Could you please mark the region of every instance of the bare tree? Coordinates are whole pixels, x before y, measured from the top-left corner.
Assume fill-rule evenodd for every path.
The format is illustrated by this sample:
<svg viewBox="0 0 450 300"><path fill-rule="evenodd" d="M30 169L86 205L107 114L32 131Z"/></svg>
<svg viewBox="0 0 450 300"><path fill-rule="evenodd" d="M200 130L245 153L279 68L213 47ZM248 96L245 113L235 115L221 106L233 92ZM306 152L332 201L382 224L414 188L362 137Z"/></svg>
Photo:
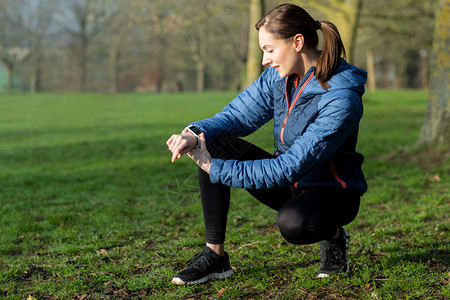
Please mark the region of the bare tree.
<svg viewBox="0 0 450 300"><path fill-rule="evenodd" d="M162 91L163 85L166 79L168 70L172 64L176 61L173 57L169 57L171 51L170 47L176 38L179 32L186 30L189 24L183 24L184 21L182 11L185 9L196 8L195 3L191 3L181 0L153 0L152 5L148 5L148 0L132 0L131 5L130 16L132 21L139 29L142 33L143 46L142 53L144 53L144 60L139 67L139 73L142 74L140 82L144 90L151 90ZM186 37L184 42L188 43ZM189 48L186 52L190 52ZM181 45L185 44L179 43Z"/></svg>
<svg viewBox="0 0 450 300"><path fill-rule="evenodd" d="M366 67L376 81L376 86L380 87L397 88L395 87L427 88L427 53L430 53L432 38L434 19L434 4L436 0L421 1L417 0L404 0L398 1L380 0L378 1L365 1L361 17L358 44L359 51L353 56L362 64L367 60ZM370 56L370 51L373 55L373 60ZM368 57L364 56L369 53Z"/></svg>
<svg viewBox="0 0 450 300"><path fill-rule="evenodd" d="M115 8L114 2L111 0L71 0L67 2L65 9L69 10L69 14L64 14L60 16L59 23L65 28L64 31L68 33L72 39L73 54L78 59L79 77L79 91L86 91L87 87L88 66L89 56L89 48L93 41L102 30L107 27Z"/></svg>
<svg viewBox="0 0 450 300"><path fill-rule="evenodd" d="M261 73L262 69L262 52L259 46L259 42L258 33L255 28L255 24L263 17L265 9L264 0L251 0L249 8L249 22L248 47L247 58L246 77L244 87L250 85Z"/></svg>
<svg viewBox="0 0 450 300"><path fill-rule="evenodd" d="M6 68L8 73L8 79L7 92L10 93L13 88L13 74L17 66L25 60L29 55L30 51L28 48L10 47L4 47L0 46L0 59Z"/></svg>
<svg viewBox="0 0 450 300"><path fill-rule="evenodd" d="M29 2L29 8L27 11L27 26L28 38L30 42L31 53L30 58L30 92L33 93L40 91L42 60L42 43L43 43L53 16L57 3L55 0L36 0Z"/></svg>
<svg viewBox="0 0 450 300"><path fill-rule="evenodd" d="M421 144L428 144L434 146L449 147L450 143L450 94L449 87L450 65L449 57L450 55L450 25L449 21L450 9L450 0L439 0L436 10L436 16L435 27L433 37L433 41L432 54L430 64L431 68L430 85L429 92L428 107L424 123L418 142Z"/></svg>
<svg viewBox="0 0 450 300"><path fill-rule="evenodd" d="M336 25L340 31L343 42L346 49L347 58L349 62L353 63L355 53L356 43L359 25L363 4L363 0L329 0L327 1L311 0L300 1L309 7L310 7L325 15L327 21L330 21Z"/></svg>
<svg viewBox="0 0 450 300"><path fill-rule="evenodd" d="M204 91L211 80L207 73L211 70L222 64L218 61L225 49L229 50L231 45L236 44L225 27L230 26L232 18L223 15L224 12L234 12L234 8L239 5L238 1L204 0L154 0L151 7L146 1L136 0L137 5L135 11L139 12L135 17L141 25L145 25L148 43L152 51L149 55L152 62L151 69L155 81L157 76L163 81L176 80L167 75L170 71L174 72L181 68L187 73L187 81L195 81L194 86L196 91ZM163 82L158 82L158 90L160 90L159 85ZM222 72L227 68L221 68Z"/></svg>
<svg viewBox="0 0 450 300"><path fill-rule="evenodd" d="M110 79L109 90L111 93L115 93L119 91L120 73L121 73L120 60L127 45L128 45L129 37L135 25L129 3L118 1L116 4L117 8L113 14L107 28L105 28L106 34L105 42L108 49L109 61L109 69Z"/></svg>
<svg viewBox="0 0 450 300"><path fill-rule="evenodd" d="M209 1L197 0L195 4L203 6L203 10L199 11L193 7L188 7L188 10L185 10L185 16L191 16L185 19L184 24L185 29L189 28L192 32L188 35L189 39L190 51L192 59L195 63L196 73L196 91L200 92L204 91L205 87L206 71L209 59L208 60L209 49L214 37L212 33L210 20L214 20L219 13L221 8L220 4L213 1Z"/></svg>
<svg viewBox="0 0 450 300"><path fill-rule="evenodd" d="M10 92L13 88L13 75L19 65L29 56L30 52L29 44L27 46L26 35L26 29L25 24L26 20L24 14L23 7L26 3L22 0L13 1L9 0L6 0L0 3L0 28L1 32L0 37L0 60L7 70L8 74L8 78L7 91Z"/></svg>
<svg viewBox="0 0 450 300"><path fill-rule="evenodd" d="M249 38L248 37L250 30L257 34L254 24L252 25L248 17L249 5L249 1L227 1L227 5L221 6L221 13L215 18L219 23L217 29L214 33L215 41L210 44L210 52L215 53L214 57L215 59L211 65L211 68L215 67L218 74L221 74L221 82L223 82L223 89L232 90L240 90L245 84L246 71L247 63ZM258 45L258 55L263 54ZM261 61L257 61L258 66L262 68Z"/></svg>

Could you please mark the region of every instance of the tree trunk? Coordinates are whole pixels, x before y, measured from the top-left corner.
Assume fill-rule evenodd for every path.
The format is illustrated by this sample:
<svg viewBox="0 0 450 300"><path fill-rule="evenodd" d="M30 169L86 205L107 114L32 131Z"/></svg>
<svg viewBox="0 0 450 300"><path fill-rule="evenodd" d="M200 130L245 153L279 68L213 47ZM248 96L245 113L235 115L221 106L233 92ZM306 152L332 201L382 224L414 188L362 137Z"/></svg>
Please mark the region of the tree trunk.
<svg viewBox="0 0 450 300"><path fill-rule="evenodd" d="M367 85L368 83L368 89L371 90L375 90L376 88L376 81L375 68L375 64L373 52L372 50L369 50L366 55L367 64L368 80Z"/></svg>
<svg viewBox="0 0 450 300"><path fill-rule="evenodd" d="M118 81L117 66L117 61L116 57L117 57L115 49L111 49L110 52L110 65L111 71L110 69L111 74L110 91L110 92L114 94L117 93L118 89L117 85Z"/></svg>
<svg viewBox="0 0 450 300"><path fill-rule="evenodd" d="M33 94L37 93L41 91L41 70L39 66L35 66L37 67L33 68L30 79L30 93Z"/></svg>
<svg viewBox="0 0 450 300"><path fill-rule="evenodd" d="M362 0L346 0L344 1L332 1L333 7L327 6L322 6L322 11L326 13L328 20L335 20L335 24L338 28L343 42L346 49L346 57L348 62L354 63L356 45L357 35L362 8L363 2Z"/></svg>
<svg viewBox="0 0 450 300"><path fill-rule="evenodd" d="M87 69L87 53L88 43L86 39L85 38L81 38L80 53L79 52L80 58L80 66L79 64L80 70L80 91L85 93L86 89Z"/></svg>
<svg viewBox="0 0 450 300"><path fill-rule="evenodd" d="M8 66L7 68L8 76L7 92L10 93L11 93L13 86L13 69Z"/></svg>
<svg viewBox="0 0 450 300"><path fill-rule="evenodd" d="M428 55L427 51L422 49L419 53L420 53L420 59L419 72L420 88L424 89L428 89L429 88L429 84L428 79L429 79L428 72L429 67L428 66Z"/></svg>
<svg viewBox="0 0 450 300"><path fill-rule="evenodd" d="M205 65L204 63L200 58L196 63L197 76L196 83L196 91L198 92L202 92L204 91L205 79Z"/></svg>
<svg viewBox="0 0 450 300"><path fill-rule="evenodd" d="M36 72L33 67L32 71L31 69L30 80L30 92L31 94L35 94L36 93L37 85L37 79Z"/></svg>
<svg viewBox="0 0 450 300"><path fill-rule="evenodd" d="M248 44L247 61L246 76L244 84L244 88L251 84L256 78L258 78L262 71L262 52L259 46L258 32L254 26L264 15L264 0L250 0L250 11L249 24Z"/></svg>
<svg viewBox="0 0 450 300"><path fill-rule="evenodd" d="M344 45L346 49L347 59L350 63L354 63L356 45L357 33L363 4L363 0L330 0L325 3L318 2L317 0L301 1L306 3L310 6L316 9L325 15L326 20L334 20L331 22L336 25L340 33Z"/></svg>
<svg viewBox="0 0 450 300"><path fill-rule="evenodd" d="M30 85L30 94L34 94L40 91L40 79L41 74L40 61L39 51L35 50L32 55L31 64Z"/></svg>
<svg viewBox="0 0 450 300"><path fill-rule="evenodd" d="M112 42L109 54L110 54L110 63L111 81L110 92L114 94L118 92L119 76L119 69L120 47L120 42L115 36L113 42Z"/></svg>
<svg viewBox="0 0 450 300"><path fill-rule="evenodd" d="M206 64L205 62L207 50L206 51L206 46L207 40L205 35L199 35L197 41L193 40L191 44L192 57L195 63L196 69L196 92L203 92L205 89L205 82Z"/></svg>
<svg viewBox="0 0 450 300"><path fill-rule="evenodd" d="M420 144L427 144L433 146L440 146L444 147L450 145L450 95L448 87L448 79L450 75L450 49L448 46L450 43L450 24L448 21L450 18L450 0L440 0L437 5L435 27L433 38L433 45L430 60L430 76L428 105L425 119L418 142Z"/></svg>
<svg viewBox="0 0 450 300"><path fill-rule="evenodd" d="M350 63L354 64L354 60L355 56L354 54L356 47L357 34L360 22L360 19L362 11L363 0L357 0L357 3L353 5L357 6L356 7L355 13L354 11L354 16L351 35L349 40L350 40L348 52L349 57L348 60Z"/></svg>

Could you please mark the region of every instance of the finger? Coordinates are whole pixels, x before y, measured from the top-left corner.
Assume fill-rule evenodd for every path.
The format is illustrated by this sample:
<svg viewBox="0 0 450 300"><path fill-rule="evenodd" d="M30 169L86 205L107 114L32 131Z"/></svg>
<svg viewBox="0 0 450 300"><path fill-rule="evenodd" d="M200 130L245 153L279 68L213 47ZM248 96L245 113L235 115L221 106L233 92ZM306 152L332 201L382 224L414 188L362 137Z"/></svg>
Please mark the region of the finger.
<svg viewBox="0 0 450 300"><path fill-rule="evenodd" d="M177 158L175 154L173 154L171 160L172 164L173 163L175 162Z"/></svg>
<svg viewBox="0 0 450 300"><path fill-rule="evenodd" d="M173 162L177 161L175 160L181 157L181 153L180 155L179 151L174 151L172 154L172 162Z"/></svg>
<svg viewBox="0 0 450 300"><path fill-rule="evenodd" d="M172 153L172 157L171 159L172 163L176 160L179 155L180 152L179 147L179 141L177 139L173 139L175 140L169 145L169 149Z"/></svg>
<svg viewBox="0 0 450 300"><path fill-rule="evenodd" d="M187 146L187 140L180 138L181 139L177 140L177 144L175 145L174 146L171 151L172 151L173 155L172 156L172 162L173 162L177 159L182 158L180 157L188 151Z"/></svg>
<svg viewBox="0 0 450 300"><path fill-rule="evenodd" d="M177 142L177 140L179 136L180 135L175 135L172 135L170 139L167 142L167 146L168 144L169 150L173 151L172 150L174 146Z"/></svg>
<svg viewBox="0 0 450 300"><path fill-rule="evenodd" d="M170 146L170 145L173 141L175 135L173 135L166 141L166 145L169 146Z"/></svg>
<svg viewBox="0 0 450 300"><path fill-rule="evenodd" d="M173 140L171 144L169 146L169 150L172 152L174 152L178 150L176 149L182 147L184 140L181 135L176 135Z"/></svg>

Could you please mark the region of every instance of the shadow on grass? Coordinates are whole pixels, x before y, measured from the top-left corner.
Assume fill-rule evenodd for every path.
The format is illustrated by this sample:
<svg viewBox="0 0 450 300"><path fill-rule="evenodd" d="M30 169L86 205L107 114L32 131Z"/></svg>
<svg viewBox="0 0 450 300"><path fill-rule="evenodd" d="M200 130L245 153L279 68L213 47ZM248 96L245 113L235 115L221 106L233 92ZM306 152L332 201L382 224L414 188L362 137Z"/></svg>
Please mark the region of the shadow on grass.
<svg viewBox="0 0 450 300"><path fill-rule="evenodd" d="M93 160L102 158L107 159L117 159L128 155L132 153L143 153L153 157L157 153L167 153L168 158L170 156L164 141L155 145L151 140L144 137L131 139L115 138L108 137L103 140L93 142L88 140L73 142L68 141L64 144L60 144L56 146L26 146L14 148L8 151L3 151L0 156L3 161L10 163L22 163L25 161L30 161L34 164L40 164L62 162L68 162L72 163L83 160Z"/></svg>
<svg viewBox="0 0 450 300"><path fill-rule="evenodd" d="M280 262L275 265L267 266L241 266L238 268L238 272L243 275L255 276L253 274L265 274L278 275L282 271L293 271L297 269L303 268L307 268L314 265L317 265L321 262L318 260L310 260L298 263Z"/></svg>
<svg viewBox="0 0 450 300"><path fill-rule="evenodd" d="M443 272L448 269L450 262L450 244L448 241L444 241L441 243L426 243L418 245L414 245L414 247L411 247L406 250L402 247L393 247L387 251L391 254L386 258L387 266L392 266L402 264L405 262L418 263L423 263L434 270ZM442 250L437 248L448 249L446 250Z"/></svg>
<svg viewBox="0 0 450 300"><path fill-rule="evenodd" d="M125 124L121 125L107 125L72 128L60 128L16 130L0 130L0 136L3 140L2 144L6 149L0 148L0 160L7 162L16 162L31 161L35 163L74 161L82 159L108 158L108 159L120 157L131 152L150 152L148 156L154 156L160 153L166 153L169 161L170 156L165 142L174 132L183 128L183 124L167 124L163 127L152 124ZM49 142L56 145L42 145L40 141Z"/></svg>

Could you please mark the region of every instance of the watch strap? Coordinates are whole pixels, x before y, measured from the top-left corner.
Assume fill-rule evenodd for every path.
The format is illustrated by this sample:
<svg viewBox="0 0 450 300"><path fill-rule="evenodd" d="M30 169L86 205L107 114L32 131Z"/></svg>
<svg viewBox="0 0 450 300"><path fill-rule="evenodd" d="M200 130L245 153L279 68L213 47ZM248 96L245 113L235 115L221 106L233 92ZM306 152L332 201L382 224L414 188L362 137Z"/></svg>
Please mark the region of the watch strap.
<svg viewBox="0 0 450 300"><path fill-rule="evenodd" d="M187 127L186 127L185 131L186 130L194 135L197 139L197 146L196 144L195 149L201 148L200 147L200 136L199 136L201 132L198 128L192 125Z"/></svg>

